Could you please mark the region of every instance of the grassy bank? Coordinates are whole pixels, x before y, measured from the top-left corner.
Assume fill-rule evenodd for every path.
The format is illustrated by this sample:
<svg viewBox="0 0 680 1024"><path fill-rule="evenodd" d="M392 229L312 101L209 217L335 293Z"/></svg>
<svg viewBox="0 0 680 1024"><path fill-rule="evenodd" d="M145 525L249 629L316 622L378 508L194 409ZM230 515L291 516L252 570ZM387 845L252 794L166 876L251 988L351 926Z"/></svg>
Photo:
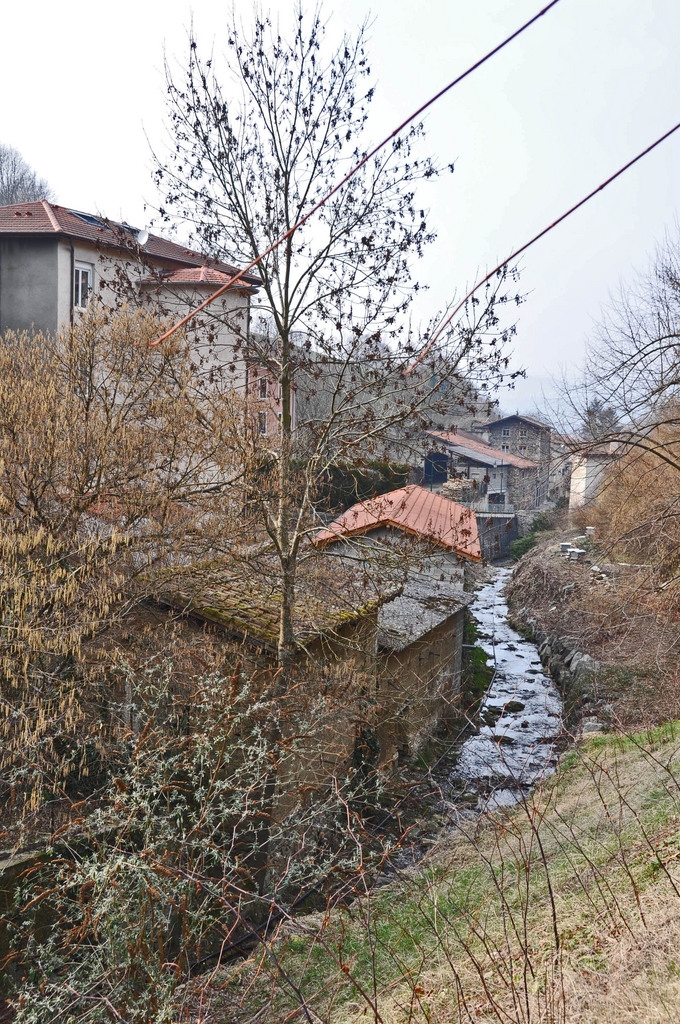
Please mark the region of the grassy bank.
<svg viewBox="0 0 680 1024"><path fill-rule="evenodd" d="M361 869L359 846L355 887L321 914L288 922L257 957L230 970L222 968L209 979L196 979L218 1021L272 1020L419 1022L442 1024L461 1021L545 1022L644 1024L680 1020L680 723L632 736L597 735L568 754L558 771L521 806L484 821L469 815L447 830L425 862L382 890L372 892Z"/></svg>
<svg viewBox="0 0 680 1024"><path fill-rule="evenodd" d="M680 717L680 679L678 672L677 650L680 632L675 588L656 586L650 578L651 567L619 562L598 543L580 539L578 543L587 549L583 562L571 562L560 556L560 541L574 541L575 530L547 533L518 563L506 592L513 626L525 633L539 631L591 656L601 665L593 701L600 703L600 708L590 708L620 729L630 730Z"/></svg>

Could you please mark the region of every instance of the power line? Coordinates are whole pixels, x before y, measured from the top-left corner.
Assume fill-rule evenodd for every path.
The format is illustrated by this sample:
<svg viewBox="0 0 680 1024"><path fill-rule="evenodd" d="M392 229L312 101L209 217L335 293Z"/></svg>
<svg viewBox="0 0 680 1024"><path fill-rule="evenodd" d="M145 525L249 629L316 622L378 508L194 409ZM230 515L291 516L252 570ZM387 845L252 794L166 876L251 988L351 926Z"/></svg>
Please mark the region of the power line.
<svg viewBox="0 0 680 1024"><path fill-rule="evenodd" d="M546 6L514 32L458 76L405 119L402 123L371 150L324 196L284 234L273 243L246 267L226 282L202 303L179 321L159 338L149 345L154 348L166 340L225 292L239 282L265 258L302 226L366 164L372 157L376 155L418 117L456 86L501 51L556 5L561 0L552 0Z"/></svg>
<svg viewBox="0 0 680 1024"><path fill-rule="evenodd" d="M410 374L417 365L423 360L447 327L475 292L512 261L516 259L533 245L580 208L668 138L680 128L679 122L637 155L559 217L553 222L508 256L491 271L478 281L474 286L456 306L437 329L424 349L414 362L404 371L405 375Z"/></svg>

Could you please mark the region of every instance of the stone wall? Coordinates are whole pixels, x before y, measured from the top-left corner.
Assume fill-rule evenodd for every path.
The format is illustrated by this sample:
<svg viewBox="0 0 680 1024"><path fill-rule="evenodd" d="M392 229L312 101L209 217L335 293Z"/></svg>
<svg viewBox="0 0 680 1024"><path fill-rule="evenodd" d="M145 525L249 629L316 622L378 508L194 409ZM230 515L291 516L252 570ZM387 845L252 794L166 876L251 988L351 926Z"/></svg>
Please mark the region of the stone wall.
<svg viewBox="0 0 680 1024"><path fill-rule="evenodd" d="M492 561L509 556L510 543L519 537L517 516L510 514L477 512L476 515L479 538L483 556L488 561Z"/></svg>
<svg viewBox="0 0 680 1024"><path fill-rule="evenodd" d="M454 702L460 692L464 619L464 608L457 612L401 651L383 652L375 708L381 762L389 761L396 753L402 758L415 752L432 737L440 721L456 714Z"/></svg>
<svg viewBox="0 0 680 1024"><path fill-rule="evenodd" d="M507 489L509 500L515 508L524 509L532 509L537 507L537 495L538 473L536 469L524 469L508 466L506 470L507 476Z"/></svg>
<svg viewBox="0 0 680 1024"><path fill-rule="evenodd" d="M508 619L513 627L524 635L528 635L536 644L541 662L559 687L564 701L564 716L567 727L572 728L580 723L583 732L599 730L611 711L604 688L600 684L600 678L606 666L554 634L548 634L539 628L535 619L525 615L523 609L518 612L511 610Z"/></svg>

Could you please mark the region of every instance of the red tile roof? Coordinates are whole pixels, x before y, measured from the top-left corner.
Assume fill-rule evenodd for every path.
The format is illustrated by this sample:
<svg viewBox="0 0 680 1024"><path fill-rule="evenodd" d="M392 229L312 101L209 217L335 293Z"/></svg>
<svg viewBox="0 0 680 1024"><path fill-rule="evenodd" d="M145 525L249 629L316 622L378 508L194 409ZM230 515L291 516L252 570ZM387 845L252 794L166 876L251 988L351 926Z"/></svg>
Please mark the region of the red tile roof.
<svg viewBox="0 0 680 1024"><path fill-rule="evenodd" d="M145 284L179 284L208 285L219 286L229 279L230 275L210 267L204 266L200 267L184 268L175 270L166 274L162 274L159 278L151 276L144 278L140 283Z"/></svg>
<svg viewBox="0 0 680 1024"><path fill-rule="evenodd" d="M151 233L143 247L137 244L138 229L126 223L117 223L106 218L76 211L41 200L36 202L9 205L0 207L0 235L20 235L25 234L60 235L92 243L103 248L129 251L136 256L138 252L150 257L190 267L209 267L230 276L237 272L237 268L229 264L213 260L199 253ZM260 283L256 274L249 274L243 281L254 286Z"/></svg>
<svg viewBox="0 0 680 1024"><path fill-rule="evenodd" d="M539 464L533 461L494 448L483 440L469 436L466 432L450 432L428 431L429 435L465 454L466 449L473 458L475 454L483 455L487 462L491 460L522 469L537 469Z"/></svg>
<svg viewBox="0 0 680 1024"><path fill-rule="evenodd" d="M482 559L475 514L469 509L439 494L431 492L417 485L410 485L354 505L314 538L314 544L322 546L340 539L365 533L378 527L393 527L453 551L462 556L474 561Z"/></svg>

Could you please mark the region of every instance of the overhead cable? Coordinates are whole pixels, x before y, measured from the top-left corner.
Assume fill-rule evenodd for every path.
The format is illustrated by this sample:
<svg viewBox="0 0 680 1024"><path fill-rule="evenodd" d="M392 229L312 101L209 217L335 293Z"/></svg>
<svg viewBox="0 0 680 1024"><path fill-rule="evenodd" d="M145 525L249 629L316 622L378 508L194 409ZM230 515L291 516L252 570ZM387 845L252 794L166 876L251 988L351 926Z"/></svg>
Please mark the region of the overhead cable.
<svg viewBox="0 0 680 1024"><path fill-rule="evenodd" d="M454 318L477 291L510 263L516 259L533 245L580 208L668 138L680 128L680 121L675 126L666 132L603 182L570 208L553 222L505 258L473 286L440 325L416 360L404 371L404 375L409 374L426 356L436 342Z"/></svg>
<svg viewBox="0 0 680 1024"><path fill-rule="evenodd" d="M400 125L371 150L326 194L305 214L280 237L243 269L227 281L202 303L195 308L155 341L150 343L150 347L155 347L169 338L224 293L239 282L265 258L302 226L366 164L372 157L376 155L393 139L429 108L452 89L502 50L554 7L561 0L552 0L546 6L514 32L458 76L405 119Z"/></svg>

